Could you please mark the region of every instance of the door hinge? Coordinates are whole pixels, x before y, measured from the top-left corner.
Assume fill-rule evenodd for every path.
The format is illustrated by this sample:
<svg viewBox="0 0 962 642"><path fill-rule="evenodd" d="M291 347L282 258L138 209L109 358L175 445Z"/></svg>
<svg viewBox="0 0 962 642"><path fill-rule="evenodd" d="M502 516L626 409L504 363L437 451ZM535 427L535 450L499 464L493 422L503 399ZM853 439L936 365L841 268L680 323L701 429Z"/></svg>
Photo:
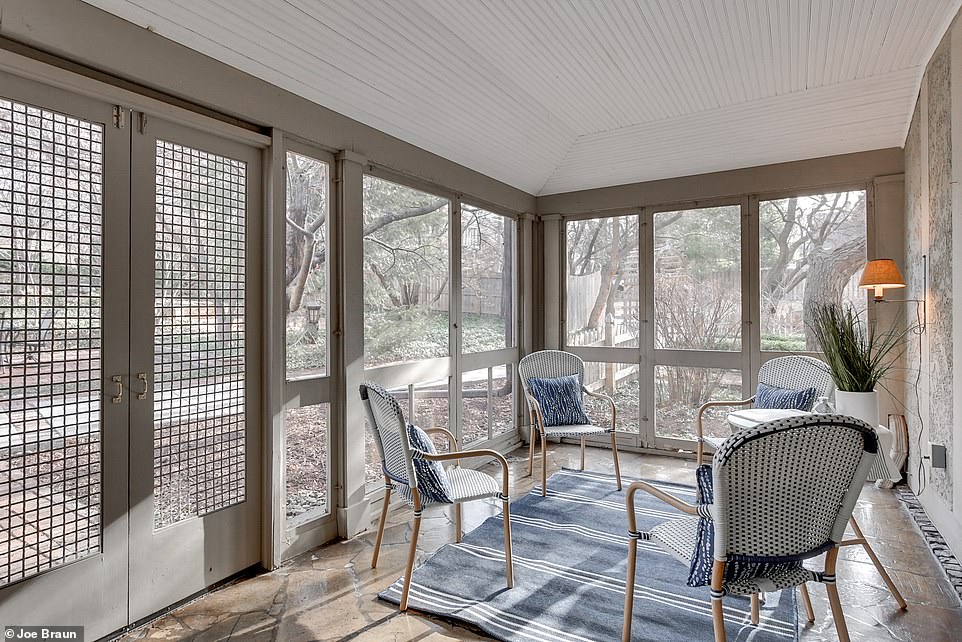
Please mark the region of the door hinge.
<svg viewBox="0 0 962 642"><path fill-rule="evenodd" d="M126 128L126 110L122 106L116 105L113 108L113 124L115 128L122 129Z"/></svg>

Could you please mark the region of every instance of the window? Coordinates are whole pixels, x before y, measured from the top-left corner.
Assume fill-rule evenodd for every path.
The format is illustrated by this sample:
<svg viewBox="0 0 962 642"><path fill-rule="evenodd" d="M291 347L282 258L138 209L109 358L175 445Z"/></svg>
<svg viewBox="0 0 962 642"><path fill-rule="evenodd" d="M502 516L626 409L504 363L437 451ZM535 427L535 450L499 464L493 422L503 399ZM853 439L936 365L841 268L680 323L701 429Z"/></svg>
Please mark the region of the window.
<svg viewBox="0 0 962 642"><path fill-rule="evenodd" d="M461 213L462 252L461 257L462 283L462 353L474 353L514 346L514 275L515 223L514 219L463 203Z"/></svg>
<svg viewBox="0 0 962 642"><path fill-rule="evenodd" d="M365 367L373 367L449 355L449 203L446 199L371 176L365 176L363 184L364 212L364 335Z"/></svg>
<svg viewBox="0 0 962 642"><path fill-rule="evenodd" d="M655 367L655 436L687 440L694 440L696 436L696 425L698 408L707 401L735 401L742 398L742 374L740 370L730 369L659 365ZM731 408L725 408L706 414L704 423L705 435L728 436L726 417Z"/></svg>
<svg viewBox="0 0 962 642"><path fill-rule="evenodd" d="M666 349L738 351L741 346L741 211L739 206L719 207L655 213L654 218L655 322L655 349Z"/></svg>
<svg viewBox="0 0 962 642"><path fill-rule="evenodd" d="M287 189L286 218L287 222L285 279L287 320L286 325L286 363L288 379L326 374L328 366L328 226L330 177L328 163L288 151L286 159L286 175Z"/></svg>
<svg viewBox="0 0 962 642"><path fill-rule="evenodd" d="M567 276L566 288L567 308L567 346L638 347L640 310L638 259L638 216L622 216L608 218L566 222Z"/></svg>
<svg viewBox="0 0 962 642"><path fill-rule="evenodd" d="M328 425L329 403L285 410L286 448L286 513L288 525L305 522L310 519L328 514L329 510L328 492L330 475Z"/></svg>
<svg viewBox="0 0 962 642"><path fill-rule="evenodd" d="M515 422L513 400L514 364L507 364L464 372L462 376L462 446L468 446L515 429Z"/></svg>
<svg viewBox="0 0 962 642"><path fill-rule="evenodd" d="M866 294L856 287L866 258L866 194L864 189L764 201L759 204L760 233L759 238L760 277L759 284L761 315L761 349L771 351L816 351L818 347L808 328L813 305L820 303L837 302L852 304L860 311L865 311L867 304Z"/></svg>
<svg viewBox="0 0 962 642"><path fill-rule="evenodd" d="M606 395L612 398L617 410L617 420L616 427L618 432L639 433L640 385L640 369L638 364L602 362L586 362L584 383L586 388L593 393ZM606 427L610 425L611 409L607 401L584 394L584 404L586 412L594 424Z"/></svg>

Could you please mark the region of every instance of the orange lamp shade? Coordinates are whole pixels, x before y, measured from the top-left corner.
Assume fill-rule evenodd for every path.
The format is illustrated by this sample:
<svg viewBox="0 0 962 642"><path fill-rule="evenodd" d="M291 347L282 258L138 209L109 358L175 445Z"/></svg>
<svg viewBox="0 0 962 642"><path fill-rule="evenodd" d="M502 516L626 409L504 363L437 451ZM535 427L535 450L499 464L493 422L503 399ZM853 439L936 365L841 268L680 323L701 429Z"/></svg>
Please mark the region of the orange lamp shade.
<svg viewBox="0 0 962 642"><path fill-rule="evenodd" d="M885 288L905 288L906 284L895 261L891 259L877 259L866 262L858 287L865 289L874 289L874 295L876 299L883 299Z"/></svg>

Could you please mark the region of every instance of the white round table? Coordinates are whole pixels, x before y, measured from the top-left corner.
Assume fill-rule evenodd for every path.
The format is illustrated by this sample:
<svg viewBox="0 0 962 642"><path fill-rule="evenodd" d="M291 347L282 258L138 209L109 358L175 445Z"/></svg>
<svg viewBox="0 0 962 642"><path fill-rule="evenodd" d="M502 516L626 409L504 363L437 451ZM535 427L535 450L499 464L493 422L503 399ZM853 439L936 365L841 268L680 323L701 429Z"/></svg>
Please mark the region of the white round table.
<svg viewBox="0 0 962 642"><path fill-rule="evenodd" d="M894 434L889 428L879 425L876 429L880 447L876 460L869 471L868 480L873 481L881 488L891 488L900 481L902 476L898 467L893 460ZM765 422L792 417L813 414L809 412L798 410L766 409L747 409L732 412L728 414L727 421L733 432L753 427Z"/></svg>

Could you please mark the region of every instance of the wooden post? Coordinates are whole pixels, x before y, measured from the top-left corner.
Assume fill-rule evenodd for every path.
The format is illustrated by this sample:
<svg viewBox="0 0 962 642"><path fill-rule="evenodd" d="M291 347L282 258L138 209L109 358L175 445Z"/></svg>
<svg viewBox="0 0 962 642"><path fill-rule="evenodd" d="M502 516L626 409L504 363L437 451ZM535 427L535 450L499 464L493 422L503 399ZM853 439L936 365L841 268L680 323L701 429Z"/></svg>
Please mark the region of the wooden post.
<svg viewBox="0 0 962 642"><path fill-rule="evenodd" d="M610 396L614 396L615 384L615 375L616 369L615 364L609 362L605 364L605 393ZM604 345L607 347L612 347L615 345L614 338L614 316L610 313L606 315L604 329Z"/></svg>

